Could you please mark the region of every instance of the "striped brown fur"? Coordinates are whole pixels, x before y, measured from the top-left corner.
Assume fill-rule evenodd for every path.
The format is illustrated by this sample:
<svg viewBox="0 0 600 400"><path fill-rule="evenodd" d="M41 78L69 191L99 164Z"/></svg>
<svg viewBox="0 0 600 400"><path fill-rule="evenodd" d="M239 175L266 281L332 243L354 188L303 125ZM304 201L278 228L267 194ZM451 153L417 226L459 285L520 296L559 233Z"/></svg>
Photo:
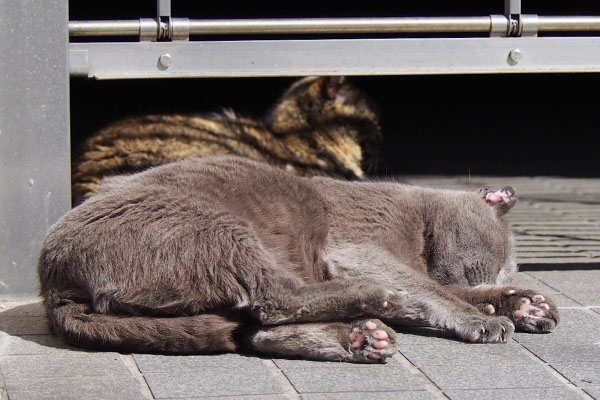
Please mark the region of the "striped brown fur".
<svg viewBox="0 0 600 400"><path fill-rule="evenodd" d="M295 82L274 105L265 121L259 119L242 117L230 110L213 115L148 115L128 118L111 124L92 135L85 143L81 155L74 160L72 171L74 205L98 192L103 177L132 172L186 158L225 155L237 155L260 161L264 161L299 175L323 175L358 179L364 177L364 166L376 156L381 137L378 115L363 93L340 77L308 77Z"/></svg>

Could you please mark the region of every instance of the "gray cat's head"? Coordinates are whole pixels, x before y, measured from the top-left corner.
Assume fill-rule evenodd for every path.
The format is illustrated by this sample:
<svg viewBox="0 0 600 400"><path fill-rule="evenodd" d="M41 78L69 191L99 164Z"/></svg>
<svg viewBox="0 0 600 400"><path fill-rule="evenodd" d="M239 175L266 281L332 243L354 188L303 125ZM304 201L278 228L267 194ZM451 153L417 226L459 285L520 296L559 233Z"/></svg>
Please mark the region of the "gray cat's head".
<svg viewBox="0 0 600 400"><path fill-rule="evenodd" d="M478 193L450 192L445 190L437 201L433 218L429 226L427 245L428 270L439 282L467 281L469 285L501 283L506 283L511 279L517 269L512 232L504 216L517 202L516 191L509 186L496 191L483 189Z"/></svg>

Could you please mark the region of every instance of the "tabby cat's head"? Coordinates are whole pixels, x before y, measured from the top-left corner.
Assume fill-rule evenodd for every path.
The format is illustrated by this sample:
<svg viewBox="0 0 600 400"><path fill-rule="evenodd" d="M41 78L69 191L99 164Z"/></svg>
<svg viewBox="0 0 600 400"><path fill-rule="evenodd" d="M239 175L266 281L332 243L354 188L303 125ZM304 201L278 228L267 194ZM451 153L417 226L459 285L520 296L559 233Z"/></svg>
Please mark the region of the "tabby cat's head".
<svg viewBox="0 0 600 400"><path fill-rule="evenodd" d="M381 138L378 112L372 102L356 87L347 82L345 77L308 77L300 80L288 89L273 108L267 122L274 133L284 135L290 133L308 132L318 130L326 131L335 129L339 133L350 136L358 142L363 152L363 158L374 157L377 153Z"/></svg>

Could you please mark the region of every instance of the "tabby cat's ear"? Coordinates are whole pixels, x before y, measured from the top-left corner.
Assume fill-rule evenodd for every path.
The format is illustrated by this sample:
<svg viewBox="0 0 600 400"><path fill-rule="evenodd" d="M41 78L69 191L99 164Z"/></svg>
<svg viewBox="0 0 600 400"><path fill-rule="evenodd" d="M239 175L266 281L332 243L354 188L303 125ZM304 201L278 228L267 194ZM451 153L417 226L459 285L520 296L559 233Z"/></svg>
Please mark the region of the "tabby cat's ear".
<svg viewBox="0 0 600 400"><path fill-rule="evenodd" d="M508 186L496 191L491 191L485 188L480 190L479 193L482 199L496 210L498 216L504 215L516 204L517 200L516 192L514 188Z"/></svg>
<svg viewBox="0 0 600 400"><path fill-rule="evenodd" d="M334 100L337 96L345 80L345 76L330 76L326 77L323 77L324 81L322 88L324 97L330 100Z"/></svg>

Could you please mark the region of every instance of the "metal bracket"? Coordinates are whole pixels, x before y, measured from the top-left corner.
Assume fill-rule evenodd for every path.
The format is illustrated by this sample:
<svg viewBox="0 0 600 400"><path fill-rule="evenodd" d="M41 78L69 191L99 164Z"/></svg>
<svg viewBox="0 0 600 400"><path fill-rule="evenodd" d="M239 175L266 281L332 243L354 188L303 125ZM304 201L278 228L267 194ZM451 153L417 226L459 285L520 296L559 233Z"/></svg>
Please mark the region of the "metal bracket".
<svg viewBox="0 0 600 400"><path fill-rule="evenodd" d="M170 41L173 35L173 29L171 13L171 0L157 0L157 21L158 25L157 34L157 41Z"/></svg>
<svg viewBox="0 0 600 400"><path fill-rule="evenodd" d="M139 22L140 24L139 40L145 42L149 41L153 42L158 41L189 41L189 18L172 18L171 13L171 5L170 0L157 0L157 19L145 18L140 18Z"/></svg>
<svg viewBox="0 0 600 400"><path fill-rule="evenodd" d="M490 36L503 37L537 36L539 27L539 19L537 15L533 14L521 14L521 0L505 0L505 15L491 15L490 18L491 23Z"/></svg>
<svg viewBox="0 0 600 400"><path fill-rule="evenodd" d="M522 32L521 13L521 0L505 0L505 16L507 17L508 21L506 36L511 37L515 37L521 36Z"/></svg>

